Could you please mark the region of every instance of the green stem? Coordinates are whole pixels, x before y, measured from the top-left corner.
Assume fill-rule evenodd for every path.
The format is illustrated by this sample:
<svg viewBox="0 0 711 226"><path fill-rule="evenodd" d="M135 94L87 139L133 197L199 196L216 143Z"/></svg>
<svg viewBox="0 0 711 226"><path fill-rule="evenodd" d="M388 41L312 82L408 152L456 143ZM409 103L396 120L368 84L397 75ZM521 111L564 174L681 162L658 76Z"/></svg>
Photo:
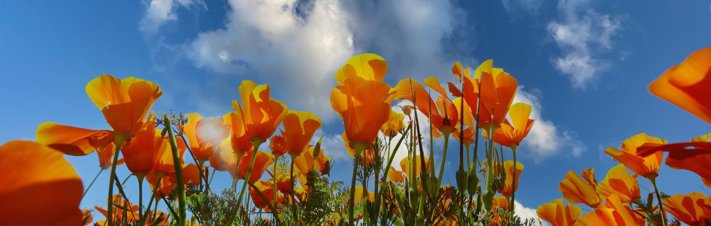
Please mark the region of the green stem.
<svg viewBox="0 0 711 226"><path fill-rule="evenodd" d="M169 136L170 144L173 156L173 161L177 182L176 190L178 194L179 208L179 215L178 224L182 226L186 226L186 216L185 191L184 180L182 172L182 167L175 137L172 130L171 121L169 120L167 114L164 117L164 123Z"/></svg>
<svg viewBox="0 0 711 226"><path fill-rule="evenodd" d="M110 172L109 183L108 203L107 210L108 213L107 220L109 226L113 226L113 193L114 181L113 179L116 175L116 164L118 160L119 150L122 142L115 142L115 152L113 158L111 170Z"/></svg>
<svg viewBox="0 0 711 226"><path fill-rule="evenodd" d="M355 151L354 159L355 157L352 175L351 186L349 202L349 225L351 226L355 226L354 217L355 189L357 168L360 155L363 148L361 145L356 145L353 147Z"/></svg>
<svg viewBox="0 0 711 226"><path fill-rule="evenodd" d="M278 155L275 159L273 169L273 184L274 206L278 206L277 201L278 201L277 181L278 181L277 174L277 165L279 157ZM271 211L275 213L276 216L276 209L274 209Z"/></svg>
<svg viewBox="0 0 711 226"><path fill-rule="evenodd" d="M87 189L83 192L82 196L82 200L83 198L87 193L98 178L100 175L104 170L103 167L96 175L93 179L91 183L88 185Z"/></svg>
<svg viewBox="0 0 711 226"><path fill-rule="evenodd" d="M252 155L250 158L250 163L248 167L248 169L245 176L244 182L239 195L238 206L241 205L245 190L246 190L251 174L256 157L258 153L259 147L260 146L262 142L261 142L257 140L253 140L253 146ZM237 175L237 169L234 174Z"/></svg>
<svg viewBox="0 0 711 226"><path fill-rule="evenodd" d="M291 189L290 193L291 197L292 213L293 213L294 221L298 221L298 216L294 191L295 182L294 179L294 170L295 156L293 155L291 155L290 174L290 179Z"/></svg>
<svg viewBox="0 0 711 226"><path fill-rule="evenodd" d="M512 149L513 159L512 186L512 195L511 199L510 204L512 215L513 216L515 208L514 201L515 203L515 194L517 189L516 185L517 183L516 174L517 168L516 151L516 146L513 146Z"/></svg>
<svg viewBox="0 0 711 226"><path fill-rule="evenodd" d="M657 186L656 182L656 178L651 178L650 180L653 185L655 193L657 197L658 203L662 217L662 226L666 226L667 224L667 218L663 205L662 198Z"/></svg>
<svg viewBox="0 0 711 226"><path fill-rule="evenodd" d="M444 146L443 155L440 164L440 168L438 180L438 187L442 185L441 184L443 179L443 171L444 173L446 159L448 148L449 135L445 135L444 138Z"/></svg>
<svg viewBox="0 0 711 226"><path fill-rule="evenodd" d="M143 185L144 176L137 176L138 183L139 189L139 222L141 222L143 218L144 213L143 212Z"/></svg>

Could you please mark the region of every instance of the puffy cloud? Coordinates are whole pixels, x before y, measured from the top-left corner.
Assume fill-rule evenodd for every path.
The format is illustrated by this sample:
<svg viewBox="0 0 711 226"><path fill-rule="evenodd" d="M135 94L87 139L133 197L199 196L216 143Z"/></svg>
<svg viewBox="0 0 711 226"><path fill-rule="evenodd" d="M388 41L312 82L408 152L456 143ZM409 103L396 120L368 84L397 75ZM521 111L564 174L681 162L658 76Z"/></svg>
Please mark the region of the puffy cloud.
<svg viewBox="0 0 711 226"><path fill-rule="evenodd" d="M535 162L540 162L558 153L563 149L570 149L574 157L579 157L587 148L582 141L577 139L573 132L567 131L561 131L552 121L542 118L542 105L539 96L541 96L540 92L536 92L532 93L525 90L523 86L519 86L513 102L523 102L531 105L533 109L530 117L535 120L534 124L529 134L524 140L522 145L526 148L526 153L530 153Z"/></svg>
<svg viewBox="0 0 711 226"><path fill-rule="evenodd" d="M141 21L140 20L139 28L142 33L150 35L155 34L161 26L171 21L177 20L176 11L179 7L190 7L196 5L200 5L205 6L204 3L199 0L150 0L145 2L146 8L145 14Z"/></svg>
<svg viewBox="0 0 711 226"><path fill-rule="evenodd" d="M323 0L304 5L300 0L236 1L229 1L232 11L228 16L228 23L225 28L199 34L189 47L189 55L197 66L213 70L219 73L230 75L238 74L243 76L254 73L273 85L274 90L282 90L288 93L299 93L288 97L287 102L296 109L309 109L327 120L334 115L330 108L329 99L330 89L335 83L332 76L336 69L353 54L353 33L347 27L347 15L338 1Z"/></svg>
<svg viewBox="0 0 711 226"><path fill-rule="evenodd" d="M522 221L529 220L529 219L533 220L537 222L544 222L538 217L535 209L532 209L524 206L519 202L515 199L514 204L515 210L514 208L515 215L519 217ZM535 222L534 223L535 226Z"/></svg>
<svg viewBox="0 0 711 226"><path fill-rule="evenodd" d="M593 10L583 10L590 3L586 0L561 0L558 5L558 10L561 17L559 21L553 21L548 24L548 29L549 33L563 53L563 55L555 58L553 62L554 66L561 72L570 78L573 87L580 89L585 89L589 85L597 80L603 71L609 67L609 61L599 58L599 54L603 51L611 49L613 44L612 37L620 31L621 27L619 18L604 14L600 14Z"/></svg>
<svg viewBox="0 0 711 226"><path fill-rule="evenodd" d="M255 75L273 85L274 90L300 94L287 96L285 100L295 109L309 109L319 115L327 122L336 117L329 104L329 92L334 85L333 74L352 55L363 52L376 52L386 58L390 65L389 79L403 77L412 72L417 72L416 76L447 73L453 55L446 51L446 40L451 37L463 20L464 13L456 9L450 1L401 0L397 1L358 1L314 0L310 1L282 0L248 1L230 0L229 4L232 10L227 15L227 23L224 28L198 34L196 39L189 44L187 54L196 66L214 71L227 76L238 76Z"/></svg>

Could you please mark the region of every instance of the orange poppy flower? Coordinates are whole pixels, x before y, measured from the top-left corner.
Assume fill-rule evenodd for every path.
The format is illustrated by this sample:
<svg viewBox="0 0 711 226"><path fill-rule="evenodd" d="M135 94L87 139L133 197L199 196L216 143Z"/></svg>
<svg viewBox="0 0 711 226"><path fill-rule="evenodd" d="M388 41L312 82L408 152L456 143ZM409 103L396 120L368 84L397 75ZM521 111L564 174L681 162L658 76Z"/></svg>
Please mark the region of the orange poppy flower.
<svg viewBox="0 0 711 226"><path fill-rule="evenodd" d="M533 125L534 120L529 118L532 108L531 106L522 102L519 102L512 105L511 106L508 113L512 123L506 120L494 131L494 141L497 143L507 147L516 148L528 134Z"/></svg>
<svg viewBox="0 0 711 226"><path fill-rule="evenodd" d="M295 170L296 174L293 176L297 177L303 186L306 186L307 182L307 175L311 170L315 170L320 172L323 174L330 169L330 164L331 158L325 155L323 150L320 151L317 156L314 156L314 148L309 146L306 150L294 159Z"/></svg>
<svg viewBox="0 0 711 226"><path fill-rule="evenodd" d="M89 154L105 146L109 143L113 142L113 137L110 130L93 130L81 128L58 124L51 122L44 122L38 126L36 136L39 143L45 144L66 154L76 156L81 156Z"/></svg>
<svg viewBox="0 0 711 226"><path fill-rule="evenodd" d="M391 167L388 171L388 177L390 180L391 181L397 183L404 183L405 179L405 174L401 171L395 170L395 169Z"/></svg>
<svg viewBox="0 0 711 226"><path fill-rule="evenodd" d="M216 146L229 136L230 128L224 121L223 117L209 118L204 118L198 113L191 113L187 114L187 123L183 126L182 131L186 137L189 144L190 150L196 159L200 162L205 162L214 154Z"/></svg>
<svg viewBox="0 0 711 226"><path fill-rule="evenodd" d="M142 130L146 115L153 104L162 94L160 88L152 82L132 77L121 79L108 75L102 75L89 82L86 86L86 91L90 99L103 113L108 124L112 127L114 131L104 130L92 130L46 122L37 127L36 138L39 143L48 145L66 154L80 156L87 155L99 149L100 168L107 169L112 165L112 157L115 150L108 150L108 146L122 145L124 141L129 140ZM115 142L119 143L110 145Z"/></svg>
<svg viewBox="0 0 711 226"><path fill-rule="evenodd" d="M640 133L629 138L623 142L621 151L615 148L610 147L605 150L605 153L613 157L617 161L623 164L628 168L638 174L649 179L652 179L656 177L664 154L660 151L648 156L642 157L638 152L638 148L646 144L651 144L655 145L660 144L666 144L666 140L650 136L645 133Z"/></svg>
<svg viewBox="0 0 711 226"><path fill-rule="evenodd" d="M274 160L273 155L267 152L257 151L255 157L254 164L251 172L250 173L249 182L255 182L259 180L266 169ZM240 160L238 167L237 178L241 179L245 179L252 156L254 152L248 152L246 156Z"/></svg>
<svg viewBox="0 0 711 226"><path fill-rule="evenodd" d="M233 130L233 142L265 142L276 130L279 125L287 114L287 108L285 104L270 97L270 87L265 84L258 85L252 81L246 80L240 84L239 89L241 100L241 106L239 101L233 101L233 105L234 113L239 117L232 117L231 121ZM244 152L245 150L241 149L239 144L233 145L237 151Z"/></svg>
<svg viewBox="0 0 711 226"><path fill-rule="evenodd" d="M376 138L380 128L389 119L390 106L393 100L393 93L388 85L382 81L387 70L387 64L383 58L374 54L361 54L353 57L342 67L337 71L336 80L339 85L332 90L330 98L331 106L343 119L346 137L351 141L351 146L357 145L363 148L371 145Z"/></svg>
<svg viewBox="0 0 711 226"><path fill-rule="evenodd" d="M314 134L321 126L321 121L315 114L308 112L302 112L289 110L283 121L284 129L282 132L286 145L286 150L293 156L299 156L307 146Z"/></svg>
<svg viewBox="0 0 711 226"><path fill-rule="evenodd" d="M0 146L0 170L3 174L0 180L0 214L3 224L12 225L80 225L82 221L82 213L79 207L82 196L83 188L81 179L69 162L65 160L62 153L40 144L29 141L11 141Z"/></svg>
<svg viewBox="0 0 711 226"><path fill-rule="evenodd" d="M459 121L457 109L452 101L447 97L446 93L435 77L429 77L423 82L431 88L441 94L437 100L433 101L428 92L415 80L408 78L400 81L395 88L396 91L395 96L396 99L406 99L412 102L417 108L421 112L428 117L433 127L438 129L432 131L434 136L438 137L443 134L448 135L455 131Z"/></svg>
<svg viewBox="0 0 711 226"><path fill-rule="evenodd" d="M196 185L200 184L200 170L197 166L197 165L190 163L192 164L184 165L182 171L184 179L184 184L187 185L189 184Z"/></svg>
<svg viewBox="0 0 711 226"><path fill-rule="evenodd" d="M404 115L401 113L396 112L391 110L390 113L389 117L386 123L382 125L381 129L380 129L383 134L387 137L392 137L396 135L402 130L404 129Z"/></svg>
<svg viewBox="0 0 711 226"><path fill-rule="evenodd" d="M143 127L144 120L154 102L162 95L162 91L155 83L137 78L131 77L120 79L110 75L105 74L98 77L89 82L86 86L86 91L91 100L104 115L108 124L113 128L114 132L130 137L141 130Z"/></svg>
<svg viewBox="0 0 711 226"><path fill-rule="evenodd" d="M623 164L620 164L610 169L604 179L601 181L597 187L597 191L601 198L604 199L614 194L623 202L632 202L640 198L640 190L637 179L637 175L632 175L628 173Z"/></svg>
<svg viewBox="0 0 711 226"><path fill-rule="evenodd" d="M571 205L564 205L563 200L561 199L556 199L549 203L546 203L538 207L536 211L538 216L542 219L550 223L554 226L567 226L575 224L581 212L581 208L577 206Z"/></svg>
<svg viewBox="0 0 711 226"><path fill-rule="evenodd" d="M225 171L230 173L230 175L234 176L234 172L237 166L238 162L237 160L238 158L237 154L233 151L232 146L231 138L227 138L218 145L215 152L209 159L210 165L216 170L221 171Z"/></svg>
<svg viewBox="0 0 711 226"><path fill-rule="evenodd" d="M309 171L314 170L321 171L319 172L324 173L329 166L331 158L325 155L323 150L320 151L317 156L314 156L314 148L309 146L306 150L294 159L295 169L302 174L306 175Z"/></svg>
<svg viewBox="0 0 711 226"><path fill-rule="evenodd" d="M711 64L711 48L706 47L696 51L690 55L681 63L670 68L649 85L649 91L656 96L666 100L678 106L705 121L711 124L711 98L707 98L711 95Z"/></svg>
<svg viewBox="0 0 711 226"><path fill-rule="evenodd" d="M567 202L574 203L583 203L594 208L598 206L601 200L596 191L597 182L594 175L594 171L591 167L581 172L582 178L572 171L567 172L564 179L560 182L559 189Z"/></svg>
<svg viewBox="0 0 711 226"><path fill-rule="evenodd" d="M607 225L614 226L618 225L622 226L627 225L644 225L645 220L631 209L628 205L622 203L617 195L611 195L606 199L605 203L596 209L581 216L574 225L579 226L588 226Z"/></svg>
<svg viewBox="0 0 711 226"><path fill-rule="evenodd" d="M698 192L694 192L683 195L677 194L663 200L663 204L666 211L672 214L675 218L684 223L690 225L704 225L705 222L711 221L711 197L706 196L702 193Z"/></svg>
<svg viewBox="0 0 711 226"><path fill-rule="evenodd" d="M711 187L711 170L708 166L708 163L711 162L711 144L709 135L705 135L699 137L693 138L692 142L668 144L669 145L645 145L639 148L640 155L643 156L649 155L652 153L657 153L661 151L667 151L669 154L666 160L666 164L672 168L677 169L683 169L691 171L702 177L702 181L706 186Z"/></svg>
<svg viewBox="0 0 711 226"><path fill-rule="evenodd" d="M164 153L164 150L167 146L165 139L161 137L160 132L156 130L155 122L150 122L146 123L146 128L131 140L124 144L121 150L123 154L126 165L130 171L139 177L144 177L152 170L160 156L158 155Z"/></svg>
<svg viewBox="0 0 711 226"><path fill-rule="evenodd" d="M480 98L480 82L479 82L481 71L480 69L476 79L470 76L471 68L462 69L461 63L456 62L452 69L455 77L457 77L461 84L462 90L458 90L454 84L450 85L450 92L455 96L459 96L463 97L465 101L468 106L470 115L474 118L479 110L481 104L479 100ZM458 103L454 105L459 106ZM465 121L466 124L466 118Z"/></svg>
<svg viewBox="0 0 711 226"><path fill-rule="evenodd" d="M503 189L501 190L501 194L505 196L509 196L516 191L519 184L519 178L521 173L525 166L519 162L516 162L515 171L515 179L513 174L514 172L514 162L510 160L506 160L504 163L504 169L506 177ZM514 180L516 181L514 186Z"/></svg>
<svg viewBox="0 0 711 226"><path fill-rule="evenodd" d="M284 193L288 193L292 191L292 182L290 179L290 175L284 173L280 174L278 172L276 177L277 179L277 188L279 191Z"/></svg>
<svg viewBox="0 0 711 226"><path fill-rule="evenodd" d="M286 146L286 142L283 136L279 135L275 135L270 138L270 142L269 146L271 151L273 155L277 158L288 152L287 151Z"/></svg>
<svg viewBox="0 0 711 226"><path fill-rule="evenodd" d="M177 180L174 173L161 175L155 172L152 172L146 176L146 180L148 181L150 189L156 191L154 196L161 197L168 197L177 186ZM154 187L158 186L157 189ZM122 215L117 215L120 216Z"/></svg>
<svg viewBox="0 0 711 226"><path fill-rule="evenodd" d="M475 71L475 77L480 79L480 96L479 101L481 102L479 106L480 110L479 120L482 125L488 125L497 126L503 122L515 95L517 88L517 80L502 69L500 68L493 68L493 60L487 60L480 65ZM470 102L470 106L476 103ZM472 99L477 97L468 97Z"/></svg>
<svg viewBox="0 0 711 226"><path fill-rule="evenodd" d="M257 208L269 210L267 202L271 203L274 199L274 186L272 180L261 180L254 183L255 187L262 193L267 200L263 200L256 190L251 186L249 187L250 195L252 199L254 204ZM277 201L281 203L284 199L283 195L277 191Z"/></svg>
<svg viewBox="0 0 711 226"><path fill-rule="evenodd" d="M97 150L98 160L99 158L99 164L100 168L105 169L109 169L113 164L113 157L116 151L114 143L109 143L109 144L100 149ZM116 165L120 165L126 162L125 161L124 159L119 159L116 164Z"/></svg>

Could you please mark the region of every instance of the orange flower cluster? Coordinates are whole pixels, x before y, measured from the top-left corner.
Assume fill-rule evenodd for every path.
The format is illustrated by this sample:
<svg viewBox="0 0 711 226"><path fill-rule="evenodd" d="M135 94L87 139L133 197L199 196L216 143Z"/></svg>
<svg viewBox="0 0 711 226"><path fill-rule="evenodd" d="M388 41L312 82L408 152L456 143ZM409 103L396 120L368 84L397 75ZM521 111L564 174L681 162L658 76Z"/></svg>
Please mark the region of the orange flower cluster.
<svg viewBox="0 0 711 226"><path fill-rule="evenodd" d="M666 213L670 214L680 221L690 225L702 225L711 222L711 196L700 193L679 194L666 198L662 197L657 189L657 178L665 152L670 152L665 163L672 168L688 170L700 176L703 183L711 188L711 171L708 165L711 161L711 134L693 138L688 142L668 144L666 140L640 133L629 138L622 143L621 149L609 148L604 151L621 164L611 169L601 183L597 183L592 169L585 169L580 177L572 171L567 173L560 185L560 190L568 203L582 203L595 209L579 217L580 207L564 205L562 199L540 206L537 210L538 216L554 225L643 225L646 220L666 225L668 221ZM705 48L695 52L680 64L673 67L652 83L649 88L651 93L671 102L695 115L705 121L711 123L711 64L711 48ZM654 187L657 197L658 205L649 210L633 208L633 204L641 204L637 174L648 179ZM658 219L644 219L659 215ZM634 172L634 176L630 174L625 167Z"/></svg>

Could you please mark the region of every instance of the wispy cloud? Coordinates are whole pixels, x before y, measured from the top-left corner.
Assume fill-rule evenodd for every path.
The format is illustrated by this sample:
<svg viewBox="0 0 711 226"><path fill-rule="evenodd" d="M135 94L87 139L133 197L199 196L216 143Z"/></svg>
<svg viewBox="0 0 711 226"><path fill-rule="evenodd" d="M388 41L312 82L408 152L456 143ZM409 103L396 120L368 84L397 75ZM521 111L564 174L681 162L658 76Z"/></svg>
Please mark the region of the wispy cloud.
<svg viewBox="0 0 711 226"><path fill-rule="evenodd" d="M547 27L550 35L561 50L563 55L555 58L553 61L554 67L564 74L568 76L574 88L585 89L596 81L601 75L601 73L609 67L609 62L599 56L603 52L612 48L613 44L612 38L621 31L621 23L619 18L614 16L599 13L589 8L590 3L586 0L561 0L558 5L559 16L559 20L550 22Z"/></svg>
<svg viewBox="0 0 711 226"><path fill-rule="evenodd" d="M194 6L200 5L204 7L204 3L200 0L149 0L144 2L146 5L145 16L140 20L139 28L142 33L146 35L152 35L156 33L161 26L169 22L177 20L176 10L180 7L188 8Z"/></svg>
<svg viewBox="0 0 711 226"><path fill-rule="evenodd" d="M529 153L535 162L541 162L548 158L553 156L564 149L569 149L574 157L579 157L587 148L583 142L576 137L574 132L559 129L554 122L542 117L543 107L539 98L543 93L536 91L530 92L524 89L526 87L520 86L517 91L514 102L523 102L531 105L533 109L530 117L535 120L534 124L529 134L524 140L522 146L527 149L525 153Z"/></svg>
<svg viewBox="0 0 711 226"><path fill-rule="evenodd" d="M538 15L540 8L545 0L501 0L502 5L508 14L512 16L520 14L522 12L535 16Z"/></svg>

